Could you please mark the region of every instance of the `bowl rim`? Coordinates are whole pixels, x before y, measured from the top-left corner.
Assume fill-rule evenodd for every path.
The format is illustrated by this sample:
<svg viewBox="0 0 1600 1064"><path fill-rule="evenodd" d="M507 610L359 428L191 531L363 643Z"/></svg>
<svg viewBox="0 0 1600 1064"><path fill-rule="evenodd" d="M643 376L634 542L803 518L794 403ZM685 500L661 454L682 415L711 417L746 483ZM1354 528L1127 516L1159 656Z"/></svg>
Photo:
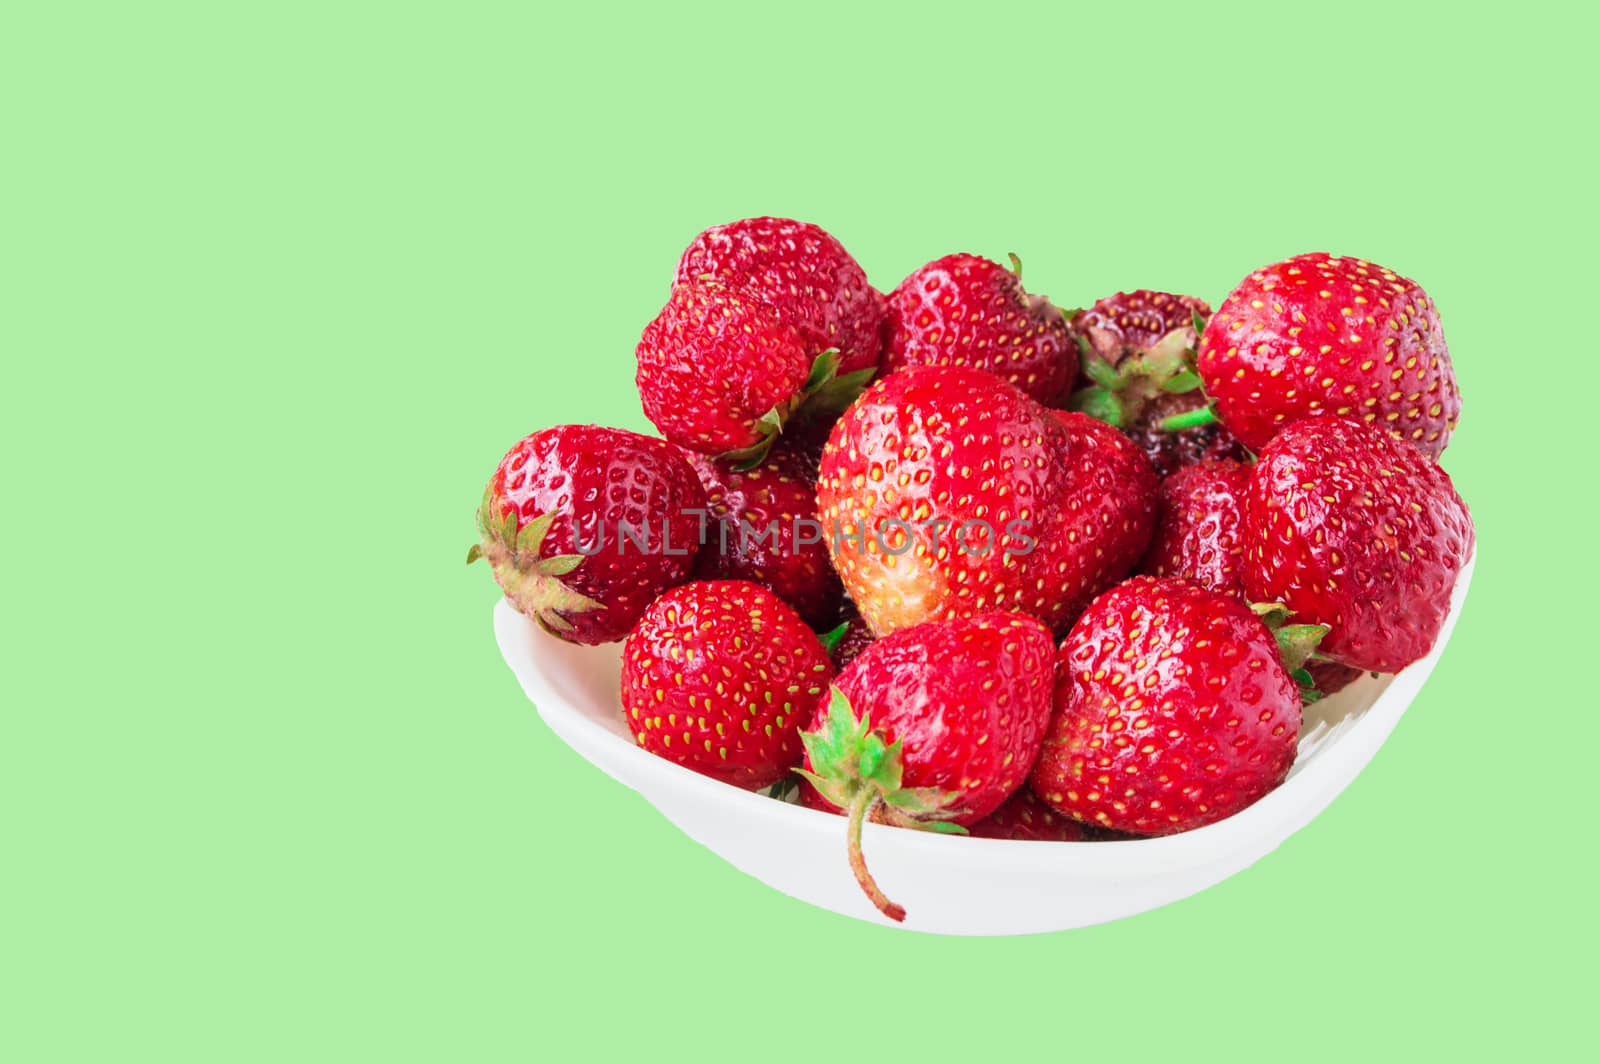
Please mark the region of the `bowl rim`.
<svg viewBox="0 0 1600 1064"><path fill-rule="evenodd" d="M1231 816L1199 828L1170 835L1041 846L1038 840L997 839L913 830L868 822L864 827L869 853L886 845L941 856L983 851L989 861L1026 856L1030 864L1043 860L1073 865L1079 873L1089 860L1108 873L1131 872L1153 860L1187 864L1211 863L1272 836L1271 822L1292 819L1339 775L1344 766L1336 757L1317 757L1258 801ZM773 817L787 829L841 832L841 817L721 782L651 753L591 719L551 683L536 651L537 639L550 640L501 597L494 606L494 626L502 654L541 716L562 741L587 759L617 760L626 770L619 781L655 801L631 780L639 774L660 778L662 784L728 805L730 815ZM1476 560L1475 549L1458 575L1450 611L1430 652L1397 674L1360 718L1332 741L1341 747L1377 736L1373 752L1416 695L1442 655L1463 608Z"/></svg>

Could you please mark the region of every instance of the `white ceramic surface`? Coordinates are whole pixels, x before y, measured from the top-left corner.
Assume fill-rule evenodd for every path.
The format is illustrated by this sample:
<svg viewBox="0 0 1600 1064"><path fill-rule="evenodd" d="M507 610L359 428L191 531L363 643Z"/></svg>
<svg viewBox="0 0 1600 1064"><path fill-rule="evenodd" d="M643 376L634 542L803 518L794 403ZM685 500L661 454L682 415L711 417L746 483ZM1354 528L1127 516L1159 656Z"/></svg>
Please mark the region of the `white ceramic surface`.
<svg viewBox="0 0 1600 1064"><path fill-rule="evenodd" d="M1134 841L1079 843L1020 842L942 835L866 824L862 849L884 892L907 908L906 928L936 933L970 935L1024 934L1082 927L1139 913L1190 896L1251 865L1320 813L1367 764L1431 673L1460 615L1472 573L1470 562L1455 587L1450 615L1431 654L1395 676L1367 677L1307 709L1298 760L1285 784L1251 807L1226 820L1189 833ZM495 633L503 656L548 725L575 750L608 774L641 794L684 832L746 873L793 897L859 919L891 924L865 899L846 866L844 819L733 788L658 758L636 747L626 727L618 696L620 644L589 648L570 645L547 636L502 600L494 609Z"/></svg>

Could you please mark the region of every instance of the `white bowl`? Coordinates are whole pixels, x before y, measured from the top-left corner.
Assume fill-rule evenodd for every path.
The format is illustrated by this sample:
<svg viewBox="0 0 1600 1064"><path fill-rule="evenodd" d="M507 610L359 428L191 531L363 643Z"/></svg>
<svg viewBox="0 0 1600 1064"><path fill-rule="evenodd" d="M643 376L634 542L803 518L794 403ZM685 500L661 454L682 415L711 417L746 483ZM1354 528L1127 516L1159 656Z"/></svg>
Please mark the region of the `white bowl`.
<svg viewBox="0 0 1600 1064"><path fill-rule="evenodd" d="M1185 834L1132 841L1069 843L981 839L865 824L862 850L883 891L907 909L906 928L942 934L987 935L1039 933L1086 926L1136 914L1188 897L1246 868L1313 819L1352 781L1380 747L1437 663L1460 614L1473 570L1469 561L1454 590L1450 614L1431 653L1396 676L1365 677L1307 709L1297 761L1284 785L1231 818ZM579 648L546 635L502 599L493 611L496 637L503 656L548 725L568 744L603 771L641 794L684 832L744 872L793 897L847 916L889 924L863 895L846 864L844 819L719 783L638 749L625 724L619 700L620 644Z"/></svg>

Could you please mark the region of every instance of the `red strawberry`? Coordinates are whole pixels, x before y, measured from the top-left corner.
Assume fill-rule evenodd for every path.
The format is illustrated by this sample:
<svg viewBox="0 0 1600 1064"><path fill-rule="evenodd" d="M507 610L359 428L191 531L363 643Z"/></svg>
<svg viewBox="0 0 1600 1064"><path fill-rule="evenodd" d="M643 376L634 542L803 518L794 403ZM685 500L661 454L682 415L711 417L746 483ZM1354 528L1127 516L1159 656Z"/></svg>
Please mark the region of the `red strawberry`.
<svg viewBox="0 0 1600 1064"><path fill-rule="evenodd" d="M953 254L934 261L911 273L887 298L885 372L917 365L964 365L991 371L1040 402L1050 402L1070 386L1078 371L1077 352L1063 312L1042 296L1030 296L1021 285L1021 263L1013 254L1011 270L988 259L968 254Z"/></svg>
<svg viewBox="0 0 1600 1064"><path fill-rule="evenodd" d="M687 449L721 456L745 466L759 463L792 415L808 398L834 405L847 402L862 382L836 378L837 355L829 351L812 358L801 336L772 305L709 282L676 286L661 313L646 327L636 351L636 381L646 415L667 439Z"/></svg>
<svg viewBox="0 0 1600 1064"><path fill-rule="evenodd" d="M1186 577L1211 590L1243 597L1243 501L1251 470L1243 463L1224 460L1185 466L1160 482L1158 523L1151 548L1140 567L1142 572L1158 576Z"/></svg>
<svg viewBox="0 0 1600 1064"><path fill-rule="evenodd" d="M628 725L642 748L705 775L751 790L777 782L801 762L802 748L798 729L815 715L834 671L817 638L790 608L766 589L741 580L688 583L664 594L652 604L624 645L620 694Z"/></svg>
<svg viewBox="0 0 1600 1064"><path fill-rule="evenodd" d="M994 375L968 367L919 365L882 378L839 420L824 453L818 487L819 511L834 561L850 596L873 631L883 634L917 623L1004 609L1025 611L1062 630L1093 594L1128 572L1147 546L1154 518L1155 476L1143 456L1126 438L1089 418L1058 412L1058 418Z"/></svg>
<svg viewBox="0 0 1600 1064"><path fill-rule="evenodd" d="M1161 477L1202 459L1245 458L1243 447L1210 416L1193 362L1199 327L1211 309L1196 297L1140 289L1103 298L1073 318L1071 325L1083 353L1081 386L1073 393L1069 405L1118 427L1140 444Z"/></svg>
<svg viewBox="0 0 1600 1064"><path fill-rule="evenodd" d="M878 368L882 339L883 297L872 288L859 264L830 233L813 224L783 218L759 217L712 227L698 235L684 252L676 269L676 285L704 279L721 283L773 305L784 321L798 329L812 358L831 348L838 350L840 375Z"/></svg>
<svg viewBox="0 0 1600 1064"><path fill-rule="evenodd" d="M696 572L703 578L748 580L766 586L796 610L807 623L817 628L831 622L838 613L843 591L829 561L828 550L816 521L816 491L804 458L787 448L779 447L757 468L739 472L728 463L685 451L706 491L709 511L716 523L709 528Z"/></svg>
<svg viewBox="0 0 1600 1064"><path fill-rule="evenodd" d="M1054 810L1084 822L1146 836L1191 830L1238 812L1281 784L1294 760L1301 717L1299 691L1287 665L1298 668L1322 628L1284 629L1300 660L1282 661L1279 642L1245 603L1183 580L1137 576L1098 597L1074 626L1058 651L1054 717L1029 785Z"/></svg>
<svg viewBox="0 0 1600 1064"><path fill-rule="evenodd" d="M1036 796L1030 789L1025 787L1018 790L989 816L972 827L969 834L979 837L1011 840L1069 842L1086 841L1092 838L1086 825L1057 813Z"/></svg>
<svg viewBox="0 0 1600 1064"><path fill-rule="evenodd" d="M1472 553L1474 537L1471 517L1447 474L1420 451L1373 426L1341 418L1317 418L1295 423L1280 431L1261 453L1246 494L1244 586L1252 600L1283 602L1298 619L1330 625L1331 631L1320 647L1321 654L1355 668L1380 672L1396 672L1429 652L1447 615L1456 578Z"/></svg>
<svg viewBox="0 0 1600 1064"><path fill-rule="evenodd" d="M859 882L881 912L898 921L905 911L884 897L868 873L859 848L862 820L880 809L886 822L907 827L954 831L976 823L995 810L1026 778L1050 716L1054 648L1049 632L1038 621L1021 614L987 613L966 619L923 624L877 640L839 675L833 699L802 734L806 750L805 776L823 800L848 814L849 857Z"/></svg>
<svg viewBox="0 0 1600 1064"><path fill-rule="evenodd" d="M1435 459L1444 449L1460 415L1460 398L1439 317L1432 301L1417 283L1369 262L1318 252L1299 256L1258 269L1238 285L1207 324L1199 351L1198 368L1221 422L1248 447L1257 452L1285 425L1310 416L1329 415L1362 419L1408 441Z"/></svg>
<svg viewBox="0 0 1600 1064"><path fill-rule="evenodd" d="M666 442L623 430L589 425L565 425L541 430L519 441L503 458L490 481L477 516L482 541L469 551L468 562L487 557L508 601L551 633L573 643L594 644L622 639L655 596L690 576L697 552L706 496L691 466Z"/></svg>
<svg viewBox="0 0 1600 1064"><path fill-rule="evenodd" d="M847 603L841 612L838 625L821 637L836 667L841 669L852 661L874 641L874 634L854 606Z"/></svg>

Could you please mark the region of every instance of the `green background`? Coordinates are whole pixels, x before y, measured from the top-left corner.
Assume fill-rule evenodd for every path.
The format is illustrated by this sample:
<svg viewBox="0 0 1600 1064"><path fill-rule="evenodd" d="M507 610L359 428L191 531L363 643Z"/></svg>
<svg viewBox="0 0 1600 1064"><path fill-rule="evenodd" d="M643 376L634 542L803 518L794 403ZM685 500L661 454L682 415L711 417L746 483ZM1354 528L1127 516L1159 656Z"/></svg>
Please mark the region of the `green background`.
<svg viewBox="0 0 1600 1064"><path fill-rule="evenodd" d="M372 4L8 6L0 34L4 143L0 308L6 519L0 1055L10 1061L479 1061L611 1059L1216 1059L1569 1058L1581 1043L1594 990L1593 685L1580 677L1593 591L1587 434L1562 407L1581 402L1593 298L1592 29L1538 3L1435 18L1384 5L984 7L981 15L854 2L783 10ZM1465 616L1437 673L1370 768L1323 816L1247 873L1174 906L1098 929L1015 940L951 940L895 932L814 910L741 876L564 747L541 723L495 652L488 572L461 566L483 480L515 438L553 422L589 420L646 428L631 382L633 342L664 299L677 252L703 226L761 212L799 216L834 230L884 289L925 260L956 250L1025 257L1029 285L1068 306L1140 285L1220 297L1253 266L1307 249L1359 254L1421 279L1440 306L1465 398L1464 423L1444 459L1476 516L1482 559Z"/></svg>

